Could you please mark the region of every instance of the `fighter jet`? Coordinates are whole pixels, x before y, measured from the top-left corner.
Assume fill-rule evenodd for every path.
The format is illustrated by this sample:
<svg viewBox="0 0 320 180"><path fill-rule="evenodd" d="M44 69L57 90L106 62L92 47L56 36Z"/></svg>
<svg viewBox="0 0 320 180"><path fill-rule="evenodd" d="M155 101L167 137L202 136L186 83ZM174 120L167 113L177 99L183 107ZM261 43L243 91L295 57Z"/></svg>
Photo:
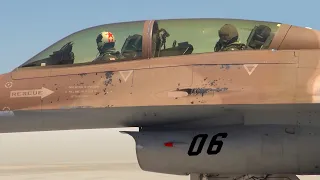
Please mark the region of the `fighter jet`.
<svg viewBox="0 0 320 180"><path fill-rule="evenodd" d="M88 28L72 34L58 41L10 72L0 76L0 106L1 112L0 133L130 127L139 127L139 132L123 131L134 138L136 145L136 154L141 170L152 172L180 175L190 175L190 179L249 178L273 179L282 177L288 179L298 179L295 175L320 175L320 139L319 130L320 72L318 67L320 55L320 32L313 29L275 22L233 19L209 19L180 19L150 20L109 24Z"/></svg>

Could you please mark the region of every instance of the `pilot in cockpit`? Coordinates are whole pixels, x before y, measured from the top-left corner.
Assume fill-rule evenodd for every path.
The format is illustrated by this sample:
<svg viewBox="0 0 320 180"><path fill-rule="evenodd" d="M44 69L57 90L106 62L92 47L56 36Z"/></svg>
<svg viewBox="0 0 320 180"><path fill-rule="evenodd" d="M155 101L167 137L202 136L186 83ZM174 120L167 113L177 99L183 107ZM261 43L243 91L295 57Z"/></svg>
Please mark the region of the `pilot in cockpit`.
<svg viewBox="0 0 320 180"><path fill-rule="evenodd" d="M110 32L108 32L104 31L99 34L96 39L97 47L97 48L99 52L99 56L92 61L104 61L115 60L119 59L120 53L119 51L116 51L115 46L115 39L114 35Z"/></svg>
<svg viewBox="0 0 320 180"><path fill-rule="evenodd" d="M230 24L225 24L225 25L221 27L218 33L220 38L218 42L216 44L214 48L215 53L216 52L221 51L229 51L238 50L242 50L245 48L245 44L239 42L238 39L238 32L235 26L234 26Z"/></svg>

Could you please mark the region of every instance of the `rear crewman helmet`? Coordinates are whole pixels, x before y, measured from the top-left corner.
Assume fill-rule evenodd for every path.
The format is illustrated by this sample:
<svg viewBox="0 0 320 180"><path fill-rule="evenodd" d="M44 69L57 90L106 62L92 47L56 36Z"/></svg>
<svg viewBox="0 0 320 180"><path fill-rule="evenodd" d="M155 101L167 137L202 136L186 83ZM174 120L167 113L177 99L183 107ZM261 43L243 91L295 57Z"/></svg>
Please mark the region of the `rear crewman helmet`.
<svg viewBox="0 0 320 180"><path fill-rule="evenodd" d="M220 29L218 33L219 33L220 41L227 44L230 43L237 41L238 37L238 32L235 26L234 26L230 24L227 24L223 25Z"/></svg>

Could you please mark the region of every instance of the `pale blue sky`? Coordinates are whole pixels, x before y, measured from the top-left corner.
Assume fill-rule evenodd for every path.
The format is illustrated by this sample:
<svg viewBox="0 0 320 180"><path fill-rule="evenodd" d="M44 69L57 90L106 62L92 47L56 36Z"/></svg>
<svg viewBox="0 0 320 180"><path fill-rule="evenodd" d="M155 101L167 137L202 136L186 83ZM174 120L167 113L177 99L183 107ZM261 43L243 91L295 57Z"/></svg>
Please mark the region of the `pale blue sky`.
<svg viewBox="0 0 320 180"><path fill-rule="evenodd" d="M0 73L7 72L21 64L48 46L73 32L91 26L115 22L136 20L153 19L184 18L208 18L212 17L225 18L250 19L254 20L273 21L311 27L315 29L320 29L319 12L320 0L306 0L302 1L294 0L270 0L266 1L248 0L198 0L194 1L188 0L161 0L157 1L135 0L123 0L119 1L101 0L93 0L87 1L77 0L55 0L51 1L41 0L1 0L0 5L0 60L2 64L0 67Z"/></svg>

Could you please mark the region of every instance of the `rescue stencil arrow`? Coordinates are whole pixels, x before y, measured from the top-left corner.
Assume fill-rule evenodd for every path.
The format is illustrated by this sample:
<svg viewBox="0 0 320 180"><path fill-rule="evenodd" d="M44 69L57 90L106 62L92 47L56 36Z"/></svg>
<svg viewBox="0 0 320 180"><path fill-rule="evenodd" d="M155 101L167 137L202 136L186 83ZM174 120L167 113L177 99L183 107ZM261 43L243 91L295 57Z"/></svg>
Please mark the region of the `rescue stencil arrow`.
<svg viewBox="0 0 320 180"><path fill-rule="evenodd" d="M10 98L14 98L31 97L29 98L34 97L41 97L41 99L46 97L50 95L54 92L49 89L43 87L40 89L25 90L21 90L11 91L10 94Z"/></svg>

